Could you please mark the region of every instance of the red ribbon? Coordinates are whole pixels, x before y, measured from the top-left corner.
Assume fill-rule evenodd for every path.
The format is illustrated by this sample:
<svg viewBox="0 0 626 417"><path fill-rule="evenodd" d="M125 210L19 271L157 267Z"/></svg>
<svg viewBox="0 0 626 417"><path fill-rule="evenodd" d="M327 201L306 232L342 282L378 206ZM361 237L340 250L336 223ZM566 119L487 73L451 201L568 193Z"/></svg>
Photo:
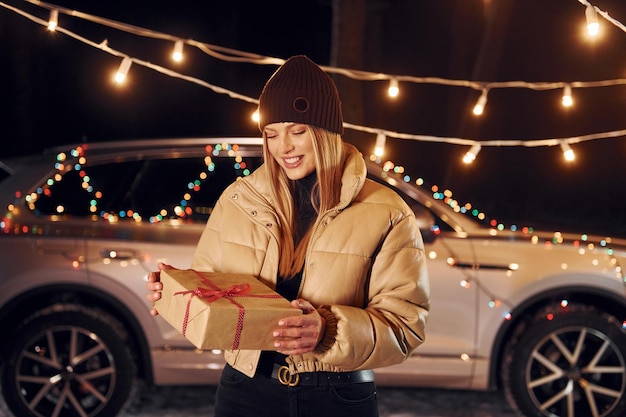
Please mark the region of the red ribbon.
<svg viewBox="0 0 626 417"><path fill-rule="evenodd" d="M233 304L238 307L238 318L235 335L232 347L233 350L238 348L243 327L245 312L245 308L239 303L232 298L235 297L270 298L282 298L277 294L266 294L256 295L252 294L246 295L252 288L250 284L246 283L233 285L226 290L222 290L211 282L205 275L197 271L191 270L199 276L202 282L212 289L197 287L193 290L182 291L174 293L174 295L180 295L191 294L187 302L186 310L183 322L182 331L183 336L185 336L188 322L191 302L194 296L204 298L209 304L220 299L224 298L228 300Z"/></svg>
<svg viewBox="0 0 626 417"><path fill-rule="evenodd" d="M233 285L226 290L213 289L211 290L204 288L198 287L193 290L182 291L174 293L174 295L183 295L191 293L195 296L205 298L207 302L211 303L223 297L231 297L236 296L247 293L251 290L250 284L246 283L242 284L237 284ZM203 281L207 278L203 277Z"/></svg>

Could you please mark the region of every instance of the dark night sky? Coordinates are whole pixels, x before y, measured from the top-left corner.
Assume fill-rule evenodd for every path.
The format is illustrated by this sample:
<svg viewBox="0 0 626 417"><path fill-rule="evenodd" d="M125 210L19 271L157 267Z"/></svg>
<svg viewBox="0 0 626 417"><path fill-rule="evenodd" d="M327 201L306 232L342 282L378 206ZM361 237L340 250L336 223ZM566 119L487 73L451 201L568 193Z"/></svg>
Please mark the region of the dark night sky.
<svg viewBox="0 0 626 417"><path fill-rule="evenodd" d="M37 152L45 147L86 141L119 140L140 138L259 135L256 127L248 120L254 106L179 80L133 65L126 88L115 88L109 79L121 60L59 33L49 34L44 27L0 7L0 157ZM593 42L583 39L584 7L578 0L370 0L364 64L361 70L383 73L481 81L593 81L626 77L626 33L602 19L603 37ZM564 164L559 147L484 147L473 165L467 166L459 161L468 147L388 138L388 159L405 166L410 175L452 190L461 203L468 201L507 224L562 224L565 230L579 225L584 231L626 236L626 176L623 171L626 147L625 138L605 139L572 146L578 155L574 164ZM574 90L576 105L565 112L560 106L560 91L534 91L523 89L491 90L485 113L480 119L470 114L478 93L465 88L403 83L401 96L393 103L384 97L385 82L364 85L364 120L347 122L404 133L485 140L559 138L625 129L626 86ZM243 51L282 58L303 53L323 65L329 64L331 38L332 0L195 2L132 1L101 1L59 1L54 4L152 30ZM255 98L275 67L222 61L188 49L181 72ZM61 15L60 24L97 43L107 39L110 46L139 58L166 66L172 43L143 38ZM620 22L626 22L626 3L621 0L600 0L592 2ZM375 137L348 130L344 136L369 155ZM24 1L4 1L47 20L48 12Z"/></svg>

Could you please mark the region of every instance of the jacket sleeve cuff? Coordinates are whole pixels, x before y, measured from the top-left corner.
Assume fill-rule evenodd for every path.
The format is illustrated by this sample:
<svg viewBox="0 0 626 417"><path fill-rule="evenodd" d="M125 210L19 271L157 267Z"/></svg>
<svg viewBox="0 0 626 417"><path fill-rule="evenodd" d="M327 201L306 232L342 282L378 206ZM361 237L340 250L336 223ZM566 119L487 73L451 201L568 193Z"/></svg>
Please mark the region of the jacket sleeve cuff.
<svg viewBox="0 0 626 417"><path fill-rule="evenodd" d="M337 319L327 306L320 306L317 310L319 314L323 317L326 323L324 335L319 343L314 350L317 353L322 353L330 349L335 342L337 334Z"/></svg>

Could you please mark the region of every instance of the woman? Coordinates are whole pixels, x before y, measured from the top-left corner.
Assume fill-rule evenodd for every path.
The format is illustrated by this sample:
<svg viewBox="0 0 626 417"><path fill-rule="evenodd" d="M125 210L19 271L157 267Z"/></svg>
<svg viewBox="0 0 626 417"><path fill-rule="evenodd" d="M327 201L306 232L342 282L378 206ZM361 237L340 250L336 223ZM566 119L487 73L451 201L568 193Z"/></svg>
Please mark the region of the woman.
<svg viewBox="0 0 626 417"><path fill-rule="evenodd" d="M193 258L192 269L212 272L253 274L304 311L301 316L284 318L277 323L274 332L276 351L226 351L225 356L227 363L217 390L215 413L216 417L283 416L378 416L373 369L396 364L406 359L423 341L429 306L429 290L422 239L412 211L398 195L388 188L367 179L364 160L356 148L342 141L343 125L340 99L333 80L306 56L295 56L286 61L267 82L259 99L260 126L263 135L265 164L251 175L236 182L226 189L210 216ZM148 301L160 299L159 272L150 274Z"/></svg>

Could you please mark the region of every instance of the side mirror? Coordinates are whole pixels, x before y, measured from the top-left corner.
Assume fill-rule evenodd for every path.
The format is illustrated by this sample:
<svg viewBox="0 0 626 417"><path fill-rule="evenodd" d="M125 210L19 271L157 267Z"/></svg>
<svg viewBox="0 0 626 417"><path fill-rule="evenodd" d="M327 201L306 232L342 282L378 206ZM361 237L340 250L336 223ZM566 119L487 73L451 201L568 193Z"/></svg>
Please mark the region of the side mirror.
<svg viewBox="0 0 626 417"><path fill-rule="evenodd" d="M418 204L411 205L411 207L415 215L416 220L419 228L422 235L422 238L425 243L432 243L436 238L434 231L435 219L432 213L427 209L423 206Z"/></svg>

